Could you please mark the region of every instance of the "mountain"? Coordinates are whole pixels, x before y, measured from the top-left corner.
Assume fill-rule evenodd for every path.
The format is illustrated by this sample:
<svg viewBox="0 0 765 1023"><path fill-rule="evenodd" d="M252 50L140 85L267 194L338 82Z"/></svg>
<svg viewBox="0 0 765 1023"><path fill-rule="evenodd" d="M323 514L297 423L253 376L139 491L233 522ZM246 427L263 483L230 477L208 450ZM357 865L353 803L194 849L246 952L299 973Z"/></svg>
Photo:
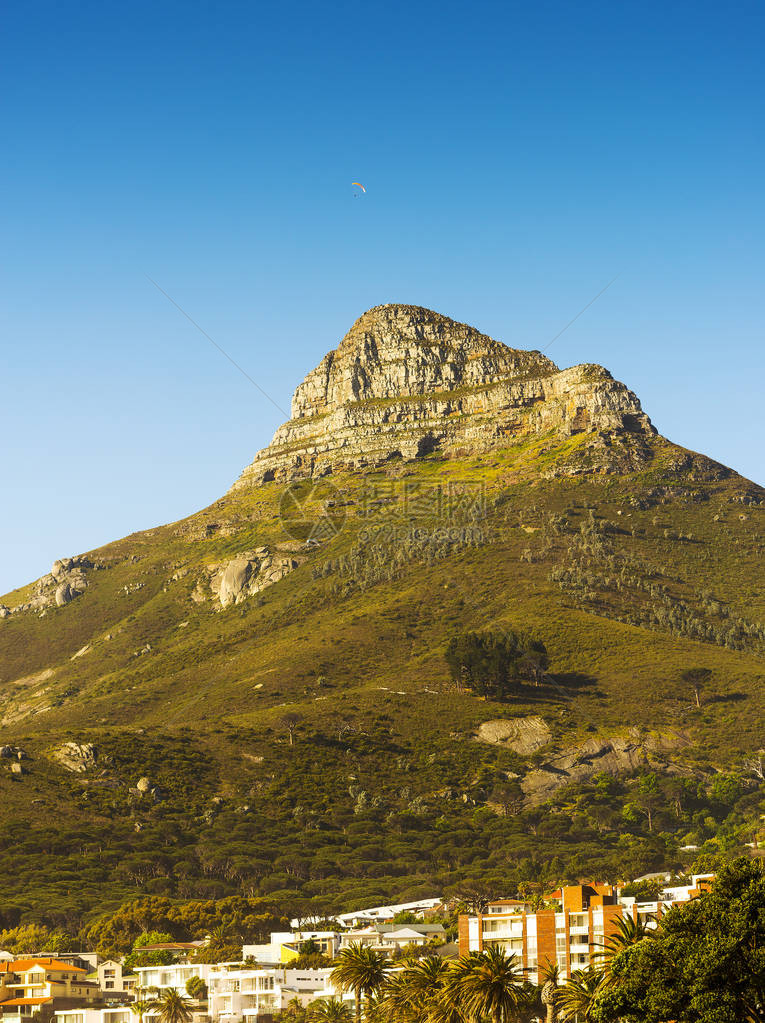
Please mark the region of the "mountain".
<svg viewBox="0 0 765 1023"><path fill-rule="evenodd" d="M342 468L359 470L397 456L411 459L436 450L452 457L504 448L510 441L551 431L567 436L584 432L612 435L655 433L635 396L600 366L584 365L561 371L541 353L513 350L470 327L416 306L384 305L370 310L358 319L336 350L328 354L297 389L292 401L292 419L278 430L272 442L243 473L236 486L322 475Z"/></svg>
<svg viewBox="0 0 765 1023"><path fill-rule="evenodd" d="M368 310L295 391L290 418L219 501L187 518L54 563L50 573L0 601L0 790L0 859L7 882L0 926L30 917L73 928L137 893L181 899L240 895L328 911L362 900L435 893L472 879L508 892L521 882L591 875L622 877L730 854L751 842L763 807L754 762L762 745L765 596L762 580L764 490L716 462L659 436L634 394L598 365L560 369L542 354L514 349L419 306L385 305ZM451 676L444 654L451 640L473 631L500 637L521 633L545 645L550 659L546 676L513 678L503 700L480 694ZM704 669L698 698L683 671Z"/></svg>

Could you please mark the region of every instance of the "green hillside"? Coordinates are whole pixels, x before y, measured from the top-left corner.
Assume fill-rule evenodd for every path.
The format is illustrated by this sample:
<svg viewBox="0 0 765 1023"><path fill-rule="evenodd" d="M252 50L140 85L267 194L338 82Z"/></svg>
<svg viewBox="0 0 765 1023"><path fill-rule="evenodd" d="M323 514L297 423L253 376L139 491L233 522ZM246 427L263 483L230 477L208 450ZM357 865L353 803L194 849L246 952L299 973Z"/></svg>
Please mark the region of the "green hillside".
<svg viewBox="0 0 765 1023"><path fill-rule="evenodd" d="M261 896L291 910L307 905L327 911L361 901L434 894L478 878L506 892L524 882L582 876L626 876L732 854L756 841L763 792L744 760L764 746L765 619L763 489L658 437L642 441L648 454L632 469L627 442L615 442L610 471L595 471L587 433L565 439L545 435L480 457L393 459L379 469L302 482L294 493L276 482L236 491L185 521L130 536L86 555L87 589L65 605L14 611L0 623L0 741L27 754L0 759L0 858L5 880L0 926L35 918L71 928L138 893L179 899ZM519 678L503 702L481 698L453 681L443 655L454 635L511 629L544 642L550 671L540 686ZM223 609L209 588L217 567L260 547L299 563L293 572L256 594ZM539 748L523 752L475 738L483 721L543 718ZM85 770L69 771L55 757L64 742L95 744ZM698 706L681 673L694 666L712 670ZM2 598L10 609L31 599L32 586ZM614 742L630 761L614 767ZM561 763L577 765L572 778L561 772Z"/></svg>

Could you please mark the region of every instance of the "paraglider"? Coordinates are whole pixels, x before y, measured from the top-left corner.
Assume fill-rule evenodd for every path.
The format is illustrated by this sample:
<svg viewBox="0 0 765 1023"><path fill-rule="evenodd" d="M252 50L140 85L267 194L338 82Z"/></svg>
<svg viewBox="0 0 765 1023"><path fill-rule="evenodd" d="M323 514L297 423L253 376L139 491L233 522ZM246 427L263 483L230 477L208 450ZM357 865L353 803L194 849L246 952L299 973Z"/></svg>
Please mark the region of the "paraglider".
<svg viewBox="0 0 765 1023"><path fill-rule="evenodd" d="M355 186L361 189L361 190L365 195L366 191L366 190L364 186L359 182L352 182L352 186Z"/></svg>

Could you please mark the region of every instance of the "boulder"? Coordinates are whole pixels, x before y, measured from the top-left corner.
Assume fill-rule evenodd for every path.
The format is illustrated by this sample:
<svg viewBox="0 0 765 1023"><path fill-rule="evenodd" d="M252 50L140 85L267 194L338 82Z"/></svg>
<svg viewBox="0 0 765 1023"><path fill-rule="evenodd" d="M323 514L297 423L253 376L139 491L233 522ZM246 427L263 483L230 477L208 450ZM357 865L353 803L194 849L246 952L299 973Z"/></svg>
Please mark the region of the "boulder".
<svg viewBox="0 0 765 1023"><path fill-rule="evenodd" d="M58 559L53 563L50 575L57 580L63 578L66 572L70 570L73 566L73 562L71 558L67 558L65 559Z"/></svg>
<svg viewBox="0 0 765 1023"><path fill-rule="evenodd" d="M135 786L138 792L143 795L151 791L152 787L152 783L148 777L142 776L144 777L139 778Z"/></svg>
<svg viewBox="0 0 765 1023"><path fill-rule="evenodd" d="M2 745L0 748L0 758L5 759L14 759L18 761L28 758L28 754L22 748L10 745Z"/></svg>
<svg viewBox="0 0 765 1023"><path fill-rule="evenodd" d="M248 557L238 557L229 562L224 569L220 582L219 598L222 606L226 607L233 603L239 603L247 596L246 588L253 571L253 563Z"/></svg>
<svg viewBox="0 0 765 1023"><path fill-rule="evenodd" d="M67 770L76 773L83 773L96 766L97 758L97 748L91 743L79 743L75 741L67 741L51 753L52 758Z"/></svg>
<svg viewBox="0 0 765 1023"><path fill-rule="evenodd" d="M235 558L220 566L211 566L210 588L220 601L222 608L238 604L269 586L281 580L299 565L299 561L290 556L271 554L266 547L259 547L254 550L243 552ZM198 599L195 592L191 594L194 601Z"/></svg>

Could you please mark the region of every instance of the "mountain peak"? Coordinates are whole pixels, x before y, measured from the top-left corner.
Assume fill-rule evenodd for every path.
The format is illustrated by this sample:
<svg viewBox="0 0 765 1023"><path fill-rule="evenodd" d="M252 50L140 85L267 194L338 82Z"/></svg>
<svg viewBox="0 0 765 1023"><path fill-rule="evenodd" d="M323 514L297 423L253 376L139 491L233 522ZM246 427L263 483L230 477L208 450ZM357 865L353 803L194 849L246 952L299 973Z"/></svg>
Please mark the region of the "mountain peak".
<svg viewBox="0 0 765 1023"><path fill-rule="evenodd" d="M655 433L636 396L599 366L585 365L562 371L542 353L511 348L470 326L423 307L403 304L383 304L361 314L335 350L329 352L297 388L292 399L291 417L243 474L236 485L321 475L339 468L356 468L379 463L397 455L408 459L439 447L445 454L470 454L511 443L513 438L553 430L567 435L578 431Z"/></svg>

